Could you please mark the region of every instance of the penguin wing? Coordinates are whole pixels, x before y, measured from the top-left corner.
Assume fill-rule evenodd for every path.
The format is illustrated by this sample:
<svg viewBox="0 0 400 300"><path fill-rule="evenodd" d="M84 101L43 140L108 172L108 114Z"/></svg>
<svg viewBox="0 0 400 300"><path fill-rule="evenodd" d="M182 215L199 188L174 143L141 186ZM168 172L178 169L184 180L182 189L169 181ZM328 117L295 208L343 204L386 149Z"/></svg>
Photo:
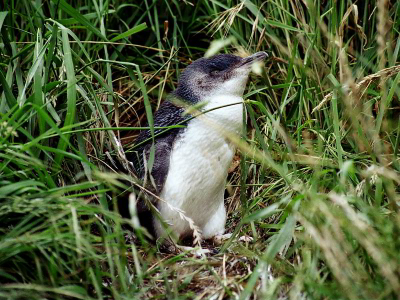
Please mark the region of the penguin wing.
<svg viewBox="0 0 400 300"><path fill-rule="evenodd" d="M147 176L150 179L148 183L155 183L153 185L157 194L161 191L165 182L168 173L170 156L174 143L177 137L185 128L173 128L155 137L154 144L154 160L151 172L151 178ZM148 162L150 157L151 148L153 144L151 138L151 133L149 129L141 132L135 142L139 146L132 152L127 154L128 160L133 162L135 168L140 178L144 179L147 167L145 169L145 161ZM165 127L180 124L191 116L182 116L184 109L176 106L169 101L165 101L154 115L154 127ZM155 135L156 135L165 130L166 129L159 129L155 130ZM154 178L154 182L150 180Z"/></svg>

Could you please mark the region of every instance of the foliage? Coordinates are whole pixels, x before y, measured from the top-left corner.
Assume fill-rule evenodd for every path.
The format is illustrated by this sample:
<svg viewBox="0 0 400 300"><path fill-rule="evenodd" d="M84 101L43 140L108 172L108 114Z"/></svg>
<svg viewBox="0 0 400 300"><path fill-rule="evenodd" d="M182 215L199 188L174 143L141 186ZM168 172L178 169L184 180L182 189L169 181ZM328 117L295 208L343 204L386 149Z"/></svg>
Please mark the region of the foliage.
<svg viewBox="0 0 400 300"><path fill-rule="evenodd" d="M256 1L137 1L133 3L118 1L23 1L3 1L0 5L0 223L0 297L7 299L111 298L115 299L150 298L189 299L194 298L287 299L397 299L400 294L399 133L399 54L400 2L396 1ZM143 239L140 244L124 224L133 225L132 220L121 218L105 194L115 195L123 175L111 162L120 158L122 144L127 152L132 149L134 138L169 91L173 90L182 69L207 51L211 41L224 39L221 52L251 53L263 50L271 54L260 76L251 78L246 96L247 128L230 172L226 204L229 212L227 230L233 237L206 258L194 258L189 253L164 254ZM251 242L241 241L245 235L254 238ZM146 233L135 226L139 238Z"/></svg>

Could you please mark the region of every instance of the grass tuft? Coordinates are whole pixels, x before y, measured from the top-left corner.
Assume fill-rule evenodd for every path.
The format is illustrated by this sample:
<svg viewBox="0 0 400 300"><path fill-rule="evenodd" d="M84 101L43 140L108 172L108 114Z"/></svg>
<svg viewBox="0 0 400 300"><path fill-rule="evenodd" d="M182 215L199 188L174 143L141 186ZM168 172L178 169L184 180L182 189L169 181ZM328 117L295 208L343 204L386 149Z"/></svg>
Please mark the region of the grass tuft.
<svg viewBox="0 0 400 300"><path fill-rule="evenodd" d="M399 98L400 2L387 0L356 2L343 0L337 1L146 1L139 3L52 0L48 1L5 1L0 8L0 298L9 299L306 299L398 299L400 295L400 229ZM116 198L120 190L133 188L120 182L137 187L137 182L113 163L119 163L128 168L122 149L131 151L134 139L147 120L154 138L160 128L153 127L152 115L168 92L173 90L184 67L208 51L234 53L268 52L270 56L260 75L251 78L245 97L246 109L244 120L247 126L242 138L230 137L239 149L230 169L226 197L228 214L227 231L233 236L220 247L204 243L200 246L211 248L216 253L203 258L191 257L189 253L164 254L146 240L147 232L137 224L137 219L124 219L116 211Z"/></svg>

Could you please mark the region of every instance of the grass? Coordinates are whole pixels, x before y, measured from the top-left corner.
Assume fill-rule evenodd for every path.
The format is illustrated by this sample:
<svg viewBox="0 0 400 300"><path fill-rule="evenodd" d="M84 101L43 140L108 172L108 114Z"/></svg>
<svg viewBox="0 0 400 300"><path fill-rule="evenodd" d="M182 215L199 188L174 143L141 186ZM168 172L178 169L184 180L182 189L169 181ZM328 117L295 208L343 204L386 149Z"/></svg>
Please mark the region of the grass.
<svg viewBox="0 0 400 300"><path fill-rule="evenodd" d="M400 295L399 133L399 54L400 2L387 0L356 2L346 0L334 1L150 1L128 3L120 1L22 1L5 1L0 6L0 281L0 298L9 299L193 299L398 299ZM121 161L121 147L130 152L135 137L152 115L168 92L172 91L183 68L206 52L212 40L228 39L221 53L268 51L270 55L261 76L251 77L245 97L247 125L229 175L226 202L228 213L227 232L233 233L232 238L220 247L209 245L216 253L205 258L195 258L186 253L174 255L162 253L144 238L145 233L130 220L121 218L115 210L116 202L107 200L106 193L116 195L123 172L116 172L112 161ZM243 234L252 237L252 242L238 241ZM134 225L135 237L125 225Z"/></svg>

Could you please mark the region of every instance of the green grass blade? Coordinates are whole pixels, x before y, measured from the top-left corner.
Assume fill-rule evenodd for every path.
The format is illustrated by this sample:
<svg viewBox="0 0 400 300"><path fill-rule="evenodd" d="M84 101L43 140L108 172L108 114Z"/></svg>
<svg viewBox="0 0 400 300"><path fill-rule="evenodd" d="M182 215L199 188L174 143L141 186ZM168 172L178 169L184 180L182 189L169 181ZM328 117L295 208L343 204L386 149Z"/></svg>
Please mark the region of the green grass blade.
<svg viewBox="0 0 400 300"><path fill-rule="evenodd" d="M127 38L132 35L138 33L143 30L147 28L147 24L146 23L142 23L118 35L110 40L112 42L114 42L122 39Z"/></svg>
<svg viewBox="0 0 400 300"><path fill-rule="evenodd" d="M70 5L64 0L53 0L54 4L60 7L61 9L78 22L83 25L93 33L102 39L102 40L107 41L107 38L95 27L93 25L90 21L83 16L74 8Z"/></svg>
<svg viewBox="0 0 400 300"><path fill-rule="evenodd" d="M64 126L69 126L73 124L75 120L76 106L77 95L76 92L76 82L74 66L70 47L68 38L68 34L66 30L61 29L63 46L64 61L66 69L67 79L67 112L65 117ZM59 142L57 148L61 151L55 155L54 161L56 166L59 167L63 158L62 153L67 149L67 142L62 138ZM65 135L65 139L69 141L69 135Z"/></svg>

